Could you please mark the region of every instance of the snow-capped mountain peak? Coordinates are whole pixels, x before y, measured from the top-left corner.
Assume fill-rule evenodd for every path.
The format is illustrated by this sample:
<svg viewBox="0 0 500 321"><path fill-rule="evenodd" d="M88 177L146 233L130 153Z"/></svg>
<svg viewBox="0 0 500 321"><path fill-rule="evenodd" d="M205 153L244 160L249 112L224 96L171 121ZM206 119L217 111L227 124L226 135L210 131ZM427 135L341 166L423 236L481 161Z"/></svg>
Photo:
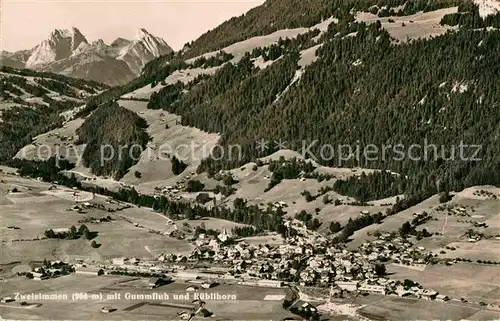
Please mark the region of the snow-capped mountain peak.
<svg viewBox="0 0 500 321"><path fill-rule="evenodd" d="M134 40L138 40L139 41L145 38L149 37L153 37L146 29L142 28L141 28L137 30Z"/></svg>
<svg viewBox="0 0 500 321"><path fill-rule="evenodd" d="M26 63L26 67L30 68L42 66L52 62L70 57L77 48L83 43L88 44L88 43L85 37L77 28L73 27L71 30L63 29L56 29L52 31L48 39L42 41L39 45L35 47L32 53Z"/></svg>
<svg viewBox="0 0 500 321"><path fill-rule="evenodd" d="M139 28L133 40L127 43L127 41L123 39L118 39L113 42L112 47L118 47L117 59L125 61L130 68L137 74L139 74L143 66L149 61L162 55L170 53L172 49L162 38L153 36L145 28Z"/></svg>

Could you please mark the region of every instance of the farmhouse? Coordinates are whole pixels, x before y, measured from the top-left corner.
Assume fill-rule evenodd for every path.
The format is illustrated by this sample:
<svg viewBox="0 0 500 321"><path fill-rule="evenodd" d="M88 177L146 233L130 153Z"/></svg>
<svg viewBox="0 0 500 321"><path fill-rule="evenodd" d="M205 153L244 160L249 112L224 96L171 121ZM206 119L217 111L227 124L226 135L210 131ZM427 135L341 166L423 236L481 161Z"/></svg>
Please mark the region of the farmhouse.
<svg viewBox="0 0 500 321"><path fill-rule="evenodd" d="M301 306L301 310L306 311L315 311L317 310L316 307L315 307L310 304L306 302L307 303L302 304Z"/></svg>
<svg viewBox="0 0 500 321"><path fill-rule="evenodd" d="M123 257L119 257L121 258L113 258L112 260L112 264L115 265L124 265L126 261L127 260Z"/></svg>
<svg viewBox="0 0 500 321"><path fill-rule="evenodd" d="M79 267L75 268L75 274L90 275L94 276L98 276L104 274L104 271L101 269L86 267Z"/></svg>
<svg viewBox="0 0 500 321"><path fill-rule="evenodd" d="M0 299L0 302L5 303L7 303L15 301L12 297L4 297Z"/></svg>
<svg viewBox="0 0 500 321"><path fill-rule="evenodd" d="M101 308L101 312L105 313L109 313L114 311L117 310L109 306L105 306Z"/></svg>
<svg viewBox="0 0 500 321"><path fill-rule="evenodd" d="M432 290L425 290L421 289L416 293L418 297L427 300L434 300L438 294L436 291Z"/></svg>
<svg viewBox="0 0 500 321"><path fill-rule="evenodd" d="M43 280L48 278L49 277L45 274L40 272L32 272L33 278L33 280Z"/></svg>

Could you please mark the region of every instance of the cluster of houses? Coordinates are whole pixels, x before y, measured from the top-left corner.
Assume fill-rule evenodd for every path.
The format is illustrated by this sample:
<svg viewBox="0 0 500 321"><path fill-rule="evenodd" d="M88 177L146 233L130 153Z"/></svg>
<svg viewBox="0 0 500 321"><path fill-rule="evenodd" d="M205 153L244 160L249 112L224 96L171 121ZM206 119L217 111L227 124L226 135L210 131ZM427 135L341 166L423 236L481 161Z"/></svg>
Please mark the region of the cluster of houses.
<svg viewBox="0 0 500 321"><path fill-rule="evenodd" d="M388 233L381 234L377 240L366 242L360 246L358 251L349 251L339 246L331 246L325 238L313 232L302 230L303 223L295 220L287 223L300 231L297 236L287 238L283 244L272 246L268 244L249 244L243 241L226 243L233 236L225 231L216 236L200 234L193 240L194 250L186 256L169 255L161 257L164 261L177 263L202 261L225 268L226 272L217 276L227 282L236 282L240 284L269 287L279 287L288 285L331 287L334 293L341 294L345 291L378 294L382 295L413 296L424 299L436 299L445 301L449 298L434 291L423 289L416 284L406 288L400 281L387 279L377 271L376 266L388 261L417 268L424 268L433 255L422 247L413 247L412 243L404 238ZM184 272L186 278L200 277L205 278L214 277L194 272Z"/></svg>
<svg viewBox="0 0 500 321"><path fill-rule="evenodd" d="M466 207L462 206L460 206L457 204L448 204L446 205L440 205L435 208L436 211L447 211L448 215L459 216L465 217L469 217L471 216L468 212Z"/></svg>
<svg viewBox="0 0 500 321"><path fill-rule="evenodd" d="M421 247L414 247L410 241L394 233L380 233L376 240L364 242L356 251L350 251L340 244L332 245L328 239L315 232L307 230L299 220L287 221L287 227L295 229L298 233L294 236L288 236L280 245L260 244L251 244L241 240L237 240L226 230L218 234L196 233L189 238L195 249L185 254L164 254L151 261L143 261L137 258L114 258L110 261L96 266L87 266L81 262L74 266L76 274L100 275L110 270L137 272L144 273L152 276L170 274L173 279L191 282L191 288L210 286L215 281L253 286L277 288L288 285L307 287L315 287L330 288L330 295L342 296L344 292L369 293L383 295L408 296L424 299L445 301L449 298L430 289L424 289L412 282L403 282L386 278L385 271L380 269L384 262L388 262L424 268L434 255ZM201 263L206 267L188 270L187 266L192 263ZM156 287L161 280L155 277L150 283L152 288ZM32 274L38 279L42 279L44 275Z"/></svg>
<svg viewBox="0 0 500 321"><path fill-rule="evenodd" d="M83 213L87 210L98 207L97 205L92 204L88 202L81 202L83 203L76 204L68 208L67 207L67 211L73 211L79 213ZM50 188L49 186L49 190L57 189L58 188L54 185L53 184ZM78 192L75 191L73 194L74 198L78 196ZM102 208L104 207L102 206L101 206Z"/></svg>
<svg viewBox="0 0 500 321"><path fill-rule="evenodd" d="M171 197L171 198L177 200L181 200L182 198L179 194L187 187L185 186L186 180L189 180L196 173L192 172L191 173L187 175L182 179L176 182L173 186L169 185L162 187L158 187L158 186L154 188L155 192L159 194Z"/></svg>
<svg viewBox="0 0 500 321"><path fill-rule="evenodd" d="M30 278L34 280L43 280L51 278L60 277L58 276L66 275L73 272L74 270L73 266L68 263L58 260L51 262L45 262L44 266L37 267L33 269L33 271L26 274L26 277Z"/></svg>

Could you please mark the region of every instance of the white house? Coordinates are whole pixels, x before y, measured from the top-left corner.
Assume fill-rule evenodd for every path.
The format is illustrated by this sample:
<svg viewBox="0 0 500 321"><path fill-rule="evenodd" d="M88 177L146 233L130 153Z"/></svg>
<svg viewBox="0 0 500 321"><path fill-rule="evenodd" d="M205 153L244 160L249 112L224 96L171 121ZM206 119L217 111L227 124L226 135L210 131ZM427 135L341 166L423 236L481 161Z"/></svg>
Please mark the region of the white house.
<svg viewBox="0 0 500 321"><path fill-rule="evenodd" d="M335 283L340 289L352 292L357 290L359 282L357 281L336 281Z"/></svg>
<svg viewBox="0 0 500 321"><path fill-rule="evenodd" d="M370 285L366 284L359 287L359 291L367 293L378 294L385 295L386 291L384 286L376 285Z"/></svg>

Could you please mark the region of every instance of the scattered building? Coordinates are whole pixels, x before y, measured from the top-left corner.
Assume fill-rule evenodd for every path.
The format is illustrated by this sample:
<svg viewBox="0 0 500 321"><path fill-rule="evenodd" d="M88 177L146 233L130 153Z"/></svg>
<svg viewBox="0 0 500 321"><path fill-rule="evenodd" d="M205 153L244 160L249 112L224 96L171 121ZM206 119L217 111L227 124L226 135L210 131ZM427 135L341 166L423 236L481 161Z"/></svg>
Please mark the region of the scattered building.
<svg viewBox="0 0 500 321"><path fill-rule="evenodd" d="M96 268L90 267L76 267L75 269L75 273L78 274L87 275L98 276L104 274L104 273L103 269Z"/></svg>

